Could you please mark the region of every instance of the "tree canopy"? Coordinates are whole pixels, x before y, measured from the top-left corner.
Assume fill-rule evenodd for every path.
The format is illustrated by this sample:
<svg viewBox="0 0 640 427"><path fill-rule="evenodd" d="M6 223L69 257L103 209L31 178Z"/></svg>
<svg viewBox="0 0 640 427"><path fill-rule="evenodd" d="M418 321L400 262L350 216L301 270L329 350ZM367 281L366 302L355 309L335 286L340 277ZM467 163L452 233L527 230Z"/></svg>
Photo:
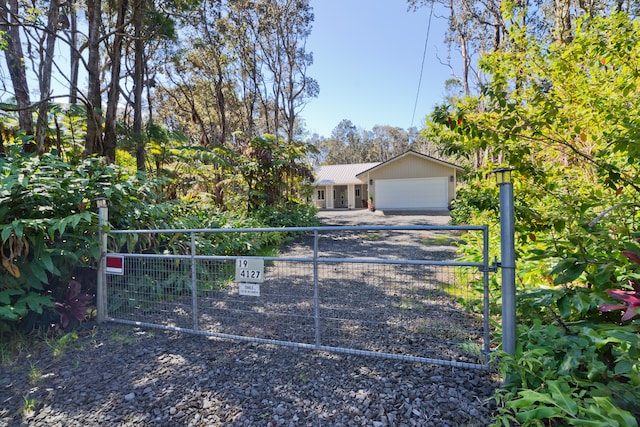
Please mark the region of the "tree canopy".
<svg viewBox="0 0 640 427"><path fill-rule="evenodd" d="M112 3L95 0L60 2L36 2L31 6L12 0L0 3L0 28L5 46L3 51L10 80L5 80L2 109L6 114L17 113L18 123L4 127L18 135L26 151L48 152L54 146L62 156L77 152L62 139L61 132L75 132L74 144L84 138L83 155L102 155L110 162L116 161L116 148L128 148L134 153L139 171L152 166L145 152L149 138L144 127L158 125L185 135L188 145L233 148L234 132L249 139L266 134L276 135L289 143L300 140L299 110L318 93L318 84L306 72L313 59L305 47L314 17L308 1L203 1L121 0ZM86 123L80 128L71 128L61 121L64 113L84 116ZM68 50L70 55L56 55L60 49ZM0 148L14 140L6 139Z"/></svg>

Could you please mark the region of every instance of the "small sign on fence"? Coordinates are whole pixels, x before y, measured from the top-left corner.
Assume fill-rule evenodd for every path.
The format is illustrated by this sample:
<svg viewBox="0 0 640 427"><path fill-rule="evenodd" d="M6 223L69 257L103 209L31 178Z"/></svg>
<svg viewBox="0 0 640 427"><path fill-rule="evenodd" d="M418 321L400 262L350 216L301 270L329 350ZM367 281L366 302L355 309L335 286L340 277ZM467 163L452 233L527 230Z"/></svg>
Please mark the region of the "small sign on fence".
<svg viewBox="0 0 640 427"><path fill-rule="evenodd" d="M106 267L105 271L107 274L118 275L124 275L124 256L120 255L108 254L106 257Z"/></svg>
<svg viewBox="0 0 640 427"><path fill-rule="evenodd" d="M248 296L255 296L259 297L260 295L260 284L254 283L239 283L239 295Z"/></svg>

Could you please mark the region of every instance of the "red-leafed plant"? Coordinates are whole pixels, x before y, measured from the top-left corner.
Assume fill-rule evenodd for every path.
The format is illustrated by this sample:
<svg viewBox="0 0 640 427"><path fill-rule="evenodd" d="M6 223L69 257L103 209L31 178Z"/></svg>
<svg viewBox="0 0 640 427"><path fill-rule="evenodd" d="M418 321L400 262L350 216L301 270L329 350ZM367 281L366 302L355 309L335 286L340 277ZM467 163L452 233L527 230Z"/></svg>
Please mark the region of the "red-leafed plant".
<svg viewBox="0 0 640 427"><path fill-rule="evenodd" d="M82 322L85 318L88 308L93 300L93 296L82 292L81 285L79 282L73 280L68 283L68 290L65 298L61 301L55 301L55 308L60 316L60 322L63 329L66 329L72 322L77 323Z"/></svg>
<svg viewBox="0 0 640 427"><path fill-rule="evenodd" d="M618 310L626 310L621 319L623 322L631 319L640 313L640 282L630 279L629 282L633 290L611 289L607 289L605 292L612 297L623 302L625 304L602 304L599 308L599 310L604 312ZM640 266L640 255L631 251L622 251L623 254L632 262Z"/></svg>

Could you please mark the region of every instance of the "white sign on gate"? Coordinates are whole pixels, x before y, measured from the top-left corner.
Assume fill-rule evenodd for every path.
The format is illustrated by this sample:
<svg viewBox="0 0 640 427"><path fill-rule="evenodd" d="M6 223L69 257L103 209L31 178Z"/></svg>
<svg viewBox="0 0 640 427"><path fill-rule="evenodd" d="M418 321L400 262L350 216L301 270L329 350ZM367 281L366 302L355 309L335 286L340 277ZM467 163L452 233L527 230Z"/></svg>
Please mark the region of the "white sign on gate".
<svg viewBox="0 0 640 427"><path fill-rule="evenodd" d="M264 280L264 260L260 258L239 258L236 262L236 282L255 283L262 283Z"/></svg>

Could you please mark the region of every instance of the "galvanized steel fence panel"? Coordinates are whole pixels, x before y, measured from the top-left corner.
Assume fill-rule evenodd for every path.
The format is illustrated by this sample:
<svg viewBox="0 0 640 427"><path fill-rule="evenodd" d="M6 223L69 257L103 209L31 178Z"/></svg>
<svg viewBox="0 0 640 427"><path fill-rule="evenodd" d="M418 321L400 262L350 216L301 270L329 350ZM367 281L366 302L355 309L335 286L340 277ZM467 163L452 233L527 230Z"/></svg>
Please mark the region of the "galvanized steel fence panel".
<svg viewBox="0 0 640 427"><path fill-rule="evenodd" d="M393 226L365 226L361 227L319 227L260 229L172 230L111 230L110 234L165 235L187 233L190 237L189 254L119 254L124 260L122 274L104 275L106 320L254 342L473 368L484 367L489 350L488 297L488 275L490 271L486 244L482 262L456 262L450 245L430 247L423 243L425 233L447 241L447 236L477 232L487 241L487 227ZM263 233L284 231L297 234L296 243L279 256L263 257L199 255L197 251L199 237L206 233ZM257 294L241 294L235 273L238 259L264 261L263 282L249 285ZM412 244L417 256L407 257L407 252L384 244L388 238ZM460 300L475 301L484 313L470 313L461 306Z"/></svg>

